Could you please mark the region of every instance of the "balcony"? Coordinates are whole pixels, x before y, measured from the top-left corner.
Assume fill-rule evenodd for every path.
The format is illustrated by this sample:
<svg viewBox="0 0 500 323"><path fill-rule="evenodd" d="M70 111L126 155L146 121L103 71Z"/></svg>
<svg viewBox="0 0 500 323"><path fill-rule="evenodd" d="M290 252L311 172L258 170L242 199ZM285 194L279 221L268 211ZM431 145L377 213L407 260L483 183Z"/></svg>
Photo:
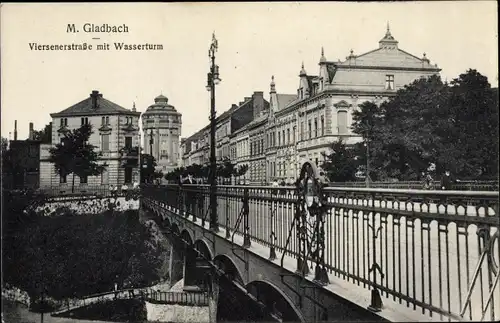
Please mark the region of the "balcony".
<svg viewBox="0 0 500 323"><path fill-rule="evenodd" d="M122 159L137 159L139 156L139 147L125 147L119 150L119 158Z"/></svg>

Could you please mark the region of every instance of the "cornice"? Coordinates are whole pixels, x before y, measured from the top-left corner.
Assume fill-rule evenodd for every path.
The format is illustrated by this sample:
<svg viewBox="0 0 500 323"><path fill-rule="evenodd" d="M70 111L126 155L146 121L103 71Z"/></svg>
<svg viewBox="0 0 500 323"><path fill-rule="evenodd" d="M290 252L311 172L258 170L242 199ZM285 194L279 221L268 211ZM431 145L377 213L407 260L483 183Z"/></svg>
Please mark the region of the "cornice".
<svg viewBox="0 0 500 323"><path fill-rule="evenodd" d="M440 72L441 70L440 68L434 67L402 67L386 66L358 65L336 65L337 69L351 69L364 70L362 69L371 70L382 70L403 71L410 71L431 72Z"/></svg>

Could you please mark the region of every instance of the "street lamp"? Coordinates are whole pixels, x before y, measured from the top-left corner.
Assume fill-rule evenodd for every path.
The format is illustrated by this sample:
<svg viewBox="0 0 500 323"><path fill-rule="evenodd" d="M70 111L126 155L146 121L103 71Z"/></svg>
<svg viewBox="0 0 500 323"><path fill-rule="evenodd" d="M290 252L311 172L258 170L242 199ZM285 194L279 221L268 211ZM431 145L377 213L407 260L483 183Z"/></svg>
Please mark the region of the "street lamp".
<svg viewBox="0 0 500 323"><path fill-rule="evenodd" d="M210 229L215 232L219 231L218 225L216 191L216 168L217 170L215 149L216 141L215 139L216 125L215 96L215 85L220 84L219 71L219 66L215 64L215 54L218 48L218 42L215 37L215 33L213 33L212 43L208 52L210 60L210 71L207 75L207 84L206 89L210 92L211 96L210 123L210 175L209 179L210 187Z"/></svg>

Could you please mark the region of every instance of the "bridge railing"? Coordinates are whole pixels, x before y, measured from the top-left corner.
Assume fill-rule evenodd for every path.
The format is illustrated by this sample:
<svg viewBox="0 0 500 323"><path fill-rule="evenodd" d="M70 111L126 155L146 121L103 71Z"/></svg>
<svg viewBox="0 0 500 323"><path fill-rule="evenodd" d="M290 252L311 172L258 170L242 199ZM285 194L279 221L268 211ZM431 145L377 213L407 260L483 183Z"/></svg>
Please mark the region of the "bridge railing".
<svg viewBox="0 0 500 323"><path fill-rule="evenodd" d="M453 184L453 190L466 191L499 191L499 180L485 180L481 181L473 180L464 180ZM404 189L412 189L419 190L424 188L423 181L400 181L398 182L370 182L370 188ZM328 183L328 186L333 187L351 187L362 188L366 187L366 183L363 181L358 181L354 182L332 182ZM432 189L436 190L440 190L440 181L433 181L431 184Z"/></svg>
<svg viewBox="0 0 500 323"><path fill-rule="evenodd" d="M208 306L209 302L209 297L207 293L181 292L173 292L171 291L167 292L148 290L147 289L145 299L151 302L162 304L172 304L188 306Z"/></svg>
<svg viewBox="0 0 500 323"><path fill-rule="evenodd" d="M339 279L369 289L376 289L384 296L424 314L452 319L493 320L500 318L500 269L498 192L406 190L326 187L323 191L325 203L324 214L324 266L332 279ZM230 231L246 236L249 240L269 247L271 260L275 250L297 259L300 255L297 225L292 225L298 214L298 197L294 187L234 186L217 186L218 223ZM169 185L160 187L144 187L144 196L163 202L183 216L203 217L207 219L209 186L186 186ZM243 225L235 226L244 208L249 208ZM309 255L307 262L309 268L314 268L316 261ZM311 242L315 232L311 226L307 234ZM185 208L191 208L191 212L185 213Z"/></svg>

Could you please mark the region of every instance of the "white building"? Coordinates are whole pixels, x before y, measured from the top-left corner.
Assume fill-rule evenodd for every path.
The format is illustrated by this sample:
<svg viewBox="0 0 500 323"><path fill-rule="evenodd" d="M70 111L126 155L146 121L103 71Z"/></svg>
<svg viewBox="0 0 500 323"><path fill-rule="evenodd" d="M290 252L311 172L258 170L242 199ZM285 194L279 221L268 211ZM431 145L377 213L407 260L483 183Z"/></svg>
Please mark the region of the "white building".
<svg viewBox="0 0 500 323"><path fill-rule="evenodd" d="M49 114L52 118L52 146L60 143L66 132L80 128L84 124L91 124L93 132L89 139L89 143L97 147L100 156L99 163L106 166L106 171L98 176L90 176L86 178L75 177L75 186L80 190L91 187L128 184L139 181L139 165L133 167L125 166L125 161L130 158L137 158L137 154L132 153L134 149L140 146L139 119L140 113L135 111L135 107L131 110L122 107L104 98L102 94L93 90L89 97L60 112ZM58 174L53 166L48 160L48 145L41 146L40 187L52 187L59 186L62 190L71 189L73 181L73 174Z"/></svg>
<svg viewBox="0 0 500 323"><path fill-rule="evenodd" d="M162 95L155 98L155 103L149 106L146 111L142 114L143 138L143 145L145 153L151 155L155 158L157 165L157 170L161 171L164 175L179 167L180 149L180 138L182 127L182 114L177 111L174 106L168 104L168 98Z"/></svg>

